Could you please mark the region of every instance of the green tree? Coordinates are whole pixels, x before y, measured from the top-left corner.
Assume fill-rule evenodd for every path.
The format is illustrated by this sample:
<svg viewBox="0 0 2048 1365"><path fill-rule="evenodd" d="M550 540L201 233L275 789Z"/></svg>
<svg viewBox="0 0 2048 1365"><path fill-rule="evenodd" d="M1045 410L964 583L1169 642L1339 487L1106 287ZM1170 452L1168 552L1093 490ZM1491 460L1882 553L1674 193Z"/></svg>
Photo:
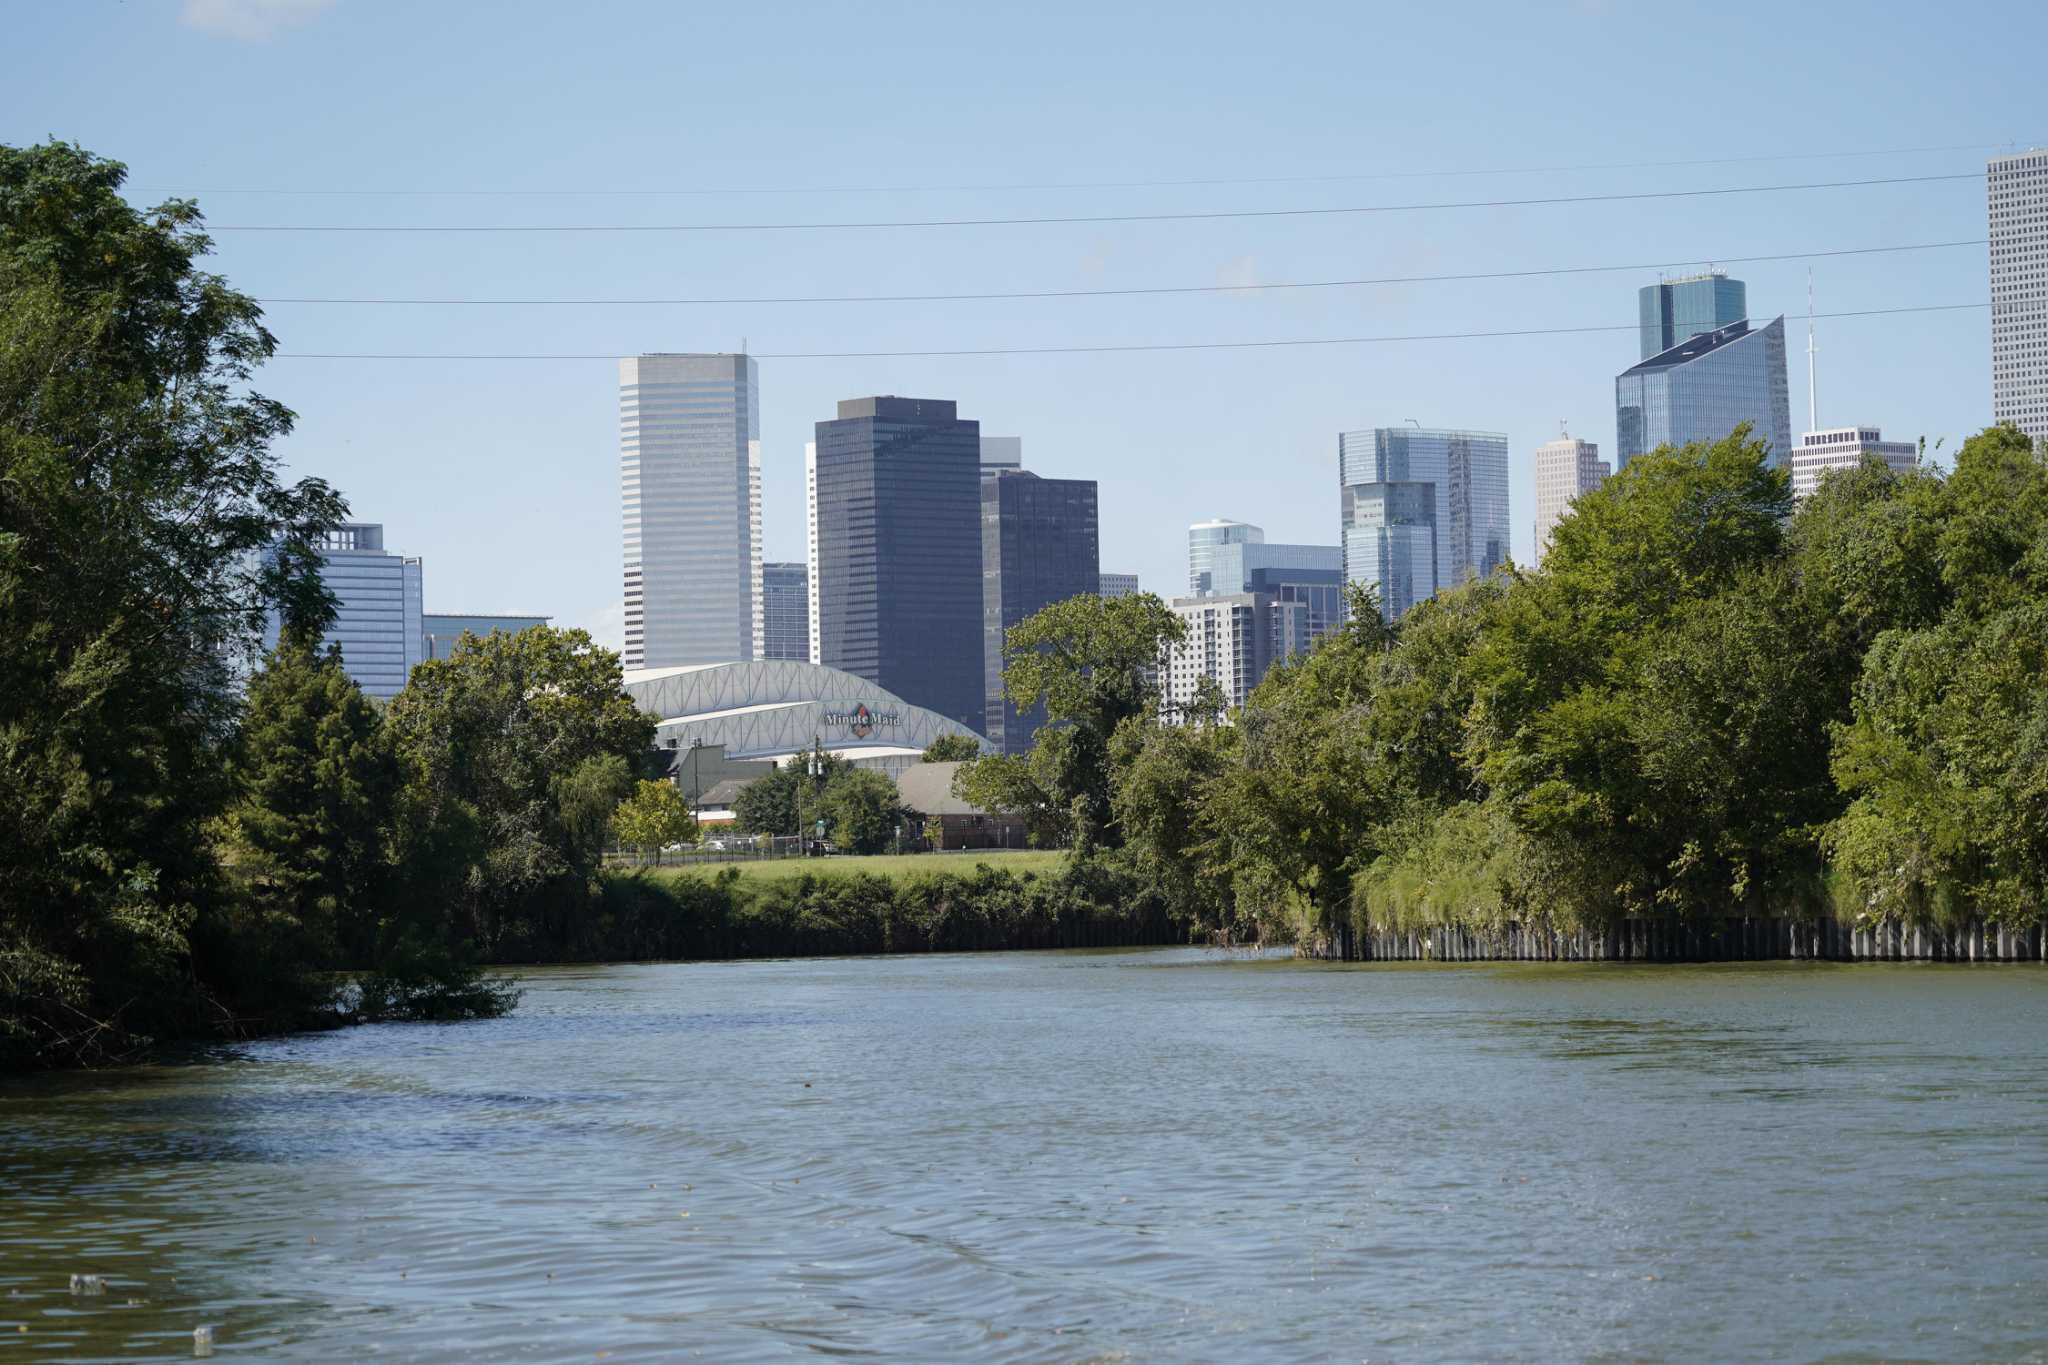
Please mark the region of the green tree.
<svg viewBox="0 0 2048 1365"><path fill-rule="evenodd" d="M798 834L800 822L807 832L822 815L822 800L828 783L846 764L816 745L811 751L791 756L780 768L745 785L733 805L736 826L744 832L790 838Z"/></svg>
<svg viewBox="0 0 2048 1365"><path fill-rule="evenodd" d="M344 503L316 479L283 484L270 445L292 425L286 408L248 389L256 368L275 348L254 301L198 267L209 246L196 207L180 200L141 212L120 197L124 168L63 143L0 150L0 849L0 1066L103 1057L146 1036L209 1030L245 1014L226 958L198 950L227 931L210 844L201 829L230 797L224 773L236 715L231 669L253 659L264 614L278 609L292 625L317 628L332 606L314 571L316 536L345 515Z"/></svg>
<svg viewBox="0 0 2048 1365"><path fill-rule="evenodd" d="M316 654L303 634L287 634L248 686L245 717L230 772L236 794L225 823L227 858L261 910L306 939L306 964L364 966L375 963L380 949L377 919L392 891L386 849L386 828L393 812L399 772L377 709L346 674L336 653Z"/></svg>
<svg viewBox="0 0 2048 1365"><path fill-rule="evenodd" d="M1043 702L1048 722L1037 733L1030 761L1031 778L1050 803L1067 811L1076 848L1082 853L1121 842L1111 810L1110 742L1119 725L1142 714L1154 694L1154 679L1166 648L1183 637L1186 625L1153 594L1143 593L1109 599L1087 594L1047 606L1011 629L1006 636L1004 682L1010 701L1021 712Z"/></svg>
<svg viewBox="0 0 2048 1365"><path fill-rule="evenodd" d="M620 845L637 849L644 858L651 858L669 845L694 840L697 830L695 817L678 788L671 782L659 780L641 780L632 794L618 804L611 817L611 833Z"/></svg>
<svg viewBox="0 0 2048 1365"><path fill-rule="evenodd" d="M1219 932L1232 940L1257 936L1256 916L1238 923L1230 879L1229 841L1232 830L1214 796L1216 785L1233 761L1239 732L1224 722L1221 692L1205 678L1210 696L1195 718L1178 725L1161 725L1151 711L1123 723L1113 737L1109 757L1115 777L1111 798L1113 820L1124 838L1119 865L1161 898L1172 917L1197 929Z"/></svg>
<svg viewBox="0 0 2048 1365"><path fill-rule="evenodd" d="M924 762L971 761L981 756L981 747L978 741L967 735L940 735L925 747L921 757Z"/></svg>
<svg viewBox="0 0 2048 1365"><path fill-rule="evenodd" d="M837 771L824 789L821 814L829 823L832 841L841 849L860 854L872 854L886 849L906 817L895 783L882 773L848 766Z"/></svg>
<svg viewBox="0 0 2048 1365"><path fill-rule="evenodd" d="M533 629L461 640L448 658L420 663L390 709L388 722L405 769L401 858L414 900L457 907L456 938L470 938L488 955L532 955L571 940L589 908L610 815L648 760L655 723L623 692L618 655L595 646L581 630Z"/></svg>
<svg viewBox="0 0 2048 1365"><path fill-rule="evenodd" d="M955 771L951 789L955 796L987 811L1018 815L1024 819L1027 841L1036 848L1063 848L1071 842L1074 825L1072 809L1058 798L1049 779L1042 779L1037 770L1040 751L1019 755L991 754L963 764Z"/></svg>

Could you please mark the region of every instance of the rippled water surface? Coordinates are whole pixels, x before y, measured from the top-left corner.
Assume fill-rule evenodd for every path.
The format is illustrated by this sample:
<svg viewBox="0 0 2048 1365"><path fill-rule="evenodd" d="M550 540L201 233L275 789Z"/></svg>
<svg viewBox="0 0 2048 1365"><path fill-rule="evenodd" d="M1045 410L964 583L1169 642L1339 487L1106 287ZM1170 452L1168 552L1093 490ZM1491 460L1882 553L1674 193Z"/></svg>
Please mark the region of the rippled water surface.
<svg viewBox="0 0 2048 1365"><path fill-rule="evenodd" d="M381 1027L264 1043L162 1069L0 1085L0 1359L190 1357L194 1325L213 1324L222 1358L773 1359L809 1354L1034 1359L2043 1358L2048 1347L2048 968L1862 965L1331 967L1169 950L571 969L537 972L515 1017L481 1025ZM71 1273L104 1275L104 1296L73 1296Z"/></svg>

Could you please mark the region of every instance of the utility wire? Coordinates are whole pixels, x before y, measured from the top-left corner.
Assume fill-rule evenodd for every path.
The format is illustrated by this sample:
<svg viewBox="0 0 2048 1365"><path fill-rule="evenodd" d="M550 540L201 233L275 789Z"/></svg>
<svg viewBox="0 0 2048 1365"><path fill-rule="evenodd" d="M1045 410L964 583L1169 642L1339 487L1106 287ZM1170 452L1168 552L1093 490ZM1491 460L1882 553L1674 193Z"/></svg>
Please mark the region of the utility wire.
<svg viewBox="0 0 2048 1365"><path fill-rule="evenodd" d="M545 234L809 231L1052 225L1294 218L1702 198L1985 179L1985 171L1958 173L1700 189L1333 207L1019 217L803 222L754 222L659 224L492 225L352 224L215 224L206 229L213 232L281 233Z"/></svg>
<svg viewBox="0 0 2048 1365"><path fill-rule="evenodd" d="M954 349L772 353L748 352L756 360L789 360L972 357L1199 351L1334 346L1570 335L1640 331L1640 323L1380 336L1271 339L1267 340ZM563 353L541 354L487 353L345 353L279 352L271 358L294 360L490 361L616 361L618 353ZM1819 320L1987 309L1989 302L1978 302L1845 311L1812 315Z"/></svg>
<svg viewBox="0 0 2048 1365"><path fill-rule="evenodd" d="M983 193L1337 183L1699 167L1922 154L1996 151L2022 144L1999 142L1674 160L1589 163L1565 165L1363 172L1316 175L1066 182L898 185L838 185L745 187L397 189L389 188L220 188L180 191L134 189L136 195L172 194L190 196L460 198L629 197L708 197L754 195L961 193Z"/></svg>
<svg viewBox="0 0 2048 1365"><path fill-rule="evenodd" d="M256 301L265 305L525 306L685 306L952 302L1235 293L1497 280L1656 270L1696 264L1730 265L1923 251L1987 245L1987 238L1942 242L1727 257L1694 257L1675 261L1385 277L1221 285L1195 285L1023 291L866 295L659 298L440 298L265 296Z"/></svg>

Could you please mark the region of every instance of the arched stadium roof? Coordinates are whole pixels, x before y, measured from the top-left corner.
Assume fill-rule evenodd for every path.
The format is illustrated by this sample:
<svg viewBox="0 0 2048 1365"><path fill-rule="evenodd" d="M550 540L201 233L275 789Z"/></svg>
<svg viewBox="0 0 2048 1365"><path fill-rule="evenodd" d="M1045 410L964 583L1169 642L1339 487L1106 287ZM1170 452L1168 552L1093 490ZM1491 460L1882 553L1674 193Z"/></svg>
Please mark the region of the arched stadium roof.
<svg viewBox="0 0 2048 1365"><path fill-rule="evenodd" d="M724 745L729 759L777 758L809 748L814 740L828 751L864 759L919 752L942 735L965 735L987 744L976 732L939 714L911 704L865 679L838 669L797 660L755 660L627 671L623 687L641 709L657 718L657 745L682 748L695 742Z"/></svg>

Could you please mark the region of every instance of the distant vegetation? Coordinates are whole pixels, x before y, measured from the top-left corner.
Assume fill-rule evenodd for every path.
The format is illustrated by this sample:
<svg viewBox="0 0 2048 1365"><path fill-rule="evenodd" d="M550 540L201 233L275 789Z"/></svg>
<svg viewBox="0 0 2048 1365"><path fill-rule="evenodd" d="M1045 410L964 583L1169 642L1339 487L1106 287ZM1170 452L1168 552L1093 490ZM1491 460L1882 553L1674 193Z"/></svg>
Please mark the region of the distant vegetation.
<svg viewBox="0 0 2048 1365"><path fill-rule="evenodd" d="M1951 472L1893 473L1877 463L1833 475L1795 513L1786 478L1747 435L1638 457L1564 519L1541 571L1513 569L1440 595L1389 626L1366 594L1353 593L1349 624L1267 678L1238 713L1209 699L1171 717L1130 701L1133 671L1172 631L1159 603L1144 597L1059 604L1013 631L1007 683L1018 707L1043 698L1057 721L1028 757L984 759L961 771L960 790L1031 817L1042 839L1062 840L1196 932L1336 941L1372 926L1535 924L1566 930L1607 926L1618 918L1827 913L1862 926L1889 919L2040 924L2048 891L2048 460L2017 430L2001 426L1966 441Z"/></svg>

